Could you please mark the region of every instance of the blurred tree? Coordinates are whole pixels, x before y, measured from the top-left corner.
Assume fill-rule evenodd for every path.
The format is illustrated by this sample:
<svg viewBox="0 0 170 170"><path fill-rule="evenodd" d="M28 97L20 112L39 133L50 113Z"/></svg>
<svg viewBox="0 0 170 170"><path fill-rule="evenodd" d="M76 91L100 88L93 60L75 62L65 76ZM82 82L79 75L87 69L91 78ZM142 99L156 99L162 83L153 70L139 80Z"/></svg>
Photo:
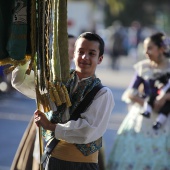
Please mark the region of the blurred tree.
<svg viewBox="0 0 170 170"><path fill-rule="evenodd" d="M118 15L124 8L124 7L123 3L117 0L106 0L106 4L108 4L110 10L113 15Z"/></svg>
<svg viewBox="0 0 170 170"><path fill-rule="evenodd" d="M170 1L168 0L161 1L159 0L129 0L131 1L123 0L119 0L119 5L116 6L115 4L116 3L111 0L106 0L106 2L107 2L105 7L106 15L106 21L105 19L106 26L107 26L111 25L114 20L120 20L125 26L129 26L132 21L136 20L140 21L142 25L155 25L157 19L158 13L165 17L166 19L166 28L170 23L170 22L166 17L169 12L170 8ZM115 10L115 8L116 8L120 8L119 9L117 13L117 9ZM113 7L110 6L114 6L114 9ZM110 11L107 10L111 9L110 10ZM114 10L116 11L115 13Z"/></svg>
<svg viewBox="0 0 170 170"><path fill-rule="evenodd" d="M129 26L134 21L138 21L140 22L142 26L154 26L159 27L158 26L166 31L169 31L170 23L169 13L170 9L170 0L162 0L164 1L156 0L107 0L85 0L83 1L88 1L93 3L95 7L96 5L99 10L103 9L105 14L105 26L107 27L111 25L112 25L113 21L118 20L120 20L123 25L125 26ZM67 0L70 1L80 1L78 0ZM162 21L160 26L160 23L160 17Z"/></svg>

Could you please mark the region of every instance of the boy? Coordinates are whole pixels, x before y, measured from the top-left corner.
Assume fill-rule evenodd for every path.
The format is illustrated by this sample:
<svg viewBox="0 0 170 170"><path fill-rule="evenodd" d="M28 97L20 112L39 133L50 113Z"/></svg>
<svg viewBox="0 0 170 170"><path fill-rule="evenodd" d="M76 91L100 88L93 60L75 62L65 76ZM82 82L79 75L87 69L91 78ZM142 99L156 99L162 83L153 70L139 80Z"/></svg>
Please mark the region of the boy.
<svg viewBox="0 0 170 170"><path fill-rule="evenodd" d="M67 89L69 93L72 105L70 108L66 108L64 104L58 107L56 112L53 113L51 112L45 114L38 110L35 111L35 122L38 126L42 126L44 130L44 135L47 142L48 142L47 147L51 145L50 141L57 141L46 162L45 168L49 170L57 169L58 170L65 170L69 169L74 170L98 170L98 152L102 145L102 140L101 138L106 130L110 115L113 109L114 105L114 101L112 93L110 89L106 87L101 87L94 97L89 106L88 104L84 110L79 109L78 117L74 118L76 109L83 101L88 94L99 85L101 86L101 81L96 77L95 72L97 65L101 63L103 59L104 47L104 42L102 38L98 35L90 32L85 32L79 36L75 44L74 56L75 64L75 70L71 73L71 77L66 84ZM32 83L33 88L34 86L33 81L31 82L30 78L23 79L18 83L19 78L18 75L21 75L19 68L16 72L13 72L13 78L12 82L13 86L23 93L25 94L29 94L29 97L35 98L35 89L30 87ZM29 89L27 89L21 85L28 85ZM29 80L27 84L25 80ZM19 85L17 88L17 84Z"/></svg>

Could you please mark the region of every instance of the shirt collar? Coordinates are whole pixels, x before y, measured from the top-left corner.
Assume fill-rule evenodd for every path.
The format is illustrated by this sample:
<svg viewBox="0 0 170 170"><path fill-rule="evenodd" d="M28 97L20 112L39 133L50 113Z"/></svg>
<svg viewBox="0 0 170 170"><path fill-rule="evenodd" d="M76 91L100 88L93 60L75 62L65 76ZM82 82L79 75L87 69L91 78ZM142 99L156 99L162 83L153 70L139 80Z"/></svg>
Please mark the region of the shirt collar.
<svg viewBox="0 0 170 170"><path fill-rule="evenodd" d="M78 83L85 80L89 79L91 77L83 78L82 77L81 81L76 73L77 79L77 81Z"/></svg>

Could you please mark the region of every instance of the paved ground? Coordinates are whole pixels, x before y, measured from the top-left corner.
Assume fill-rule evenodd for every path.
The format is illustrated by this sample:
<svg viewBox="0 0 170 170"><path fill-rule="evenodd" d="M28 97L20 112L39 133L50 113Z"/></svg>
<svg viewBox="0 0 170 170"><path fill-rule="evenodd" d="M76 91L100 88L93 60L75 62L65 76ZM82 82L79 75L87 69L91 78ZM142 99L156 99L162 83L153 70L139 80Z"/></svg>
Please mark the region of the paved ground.
<svg viewBox="0 0 170 170"><path fill-rule="evenodd" d="M107 56L104 56L103 62L99 66L96 72L97 72L97 76L101 78L102 82L106 85L111 87L112 88L124 88L124 90L128 86L131 79L133 75L133 65L135 62L132 58L128 57L125 56L125 57L122 56L119 61L119 69L117 70L113 70L111 67L111 61L110 57L106 55Z"/></svg>

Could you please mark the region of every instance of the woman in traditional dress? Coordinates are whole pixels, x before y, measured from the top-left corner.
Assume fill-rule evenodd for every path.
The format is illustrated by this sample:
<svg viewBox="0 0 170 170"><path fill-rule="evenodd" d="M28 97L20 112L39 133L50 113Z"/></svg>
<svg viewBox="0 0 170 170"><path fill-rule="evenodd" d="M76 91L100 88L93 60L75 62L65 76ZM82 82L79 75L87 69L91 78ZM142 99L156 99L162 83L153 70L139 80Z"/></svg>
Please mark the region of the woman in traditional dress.
<svg viewBox="0 0 170 170"><path fill-rule="evenodd" d="M156 79L160 74L164 74L170 72L170 60L168 59L169 53L168 46L169 42L163 33L155 33L149 37L144 40L144 47L147 58L139 62L134 66L135 70L135 76L132 82L123 95L122 98L126 103L131 103L131 106L129 112L123 121L117 133L117 136L112 149L107 166L108 170L170 170L170 116L168 116L165 123L159 129L155 130L153 127L153 123L157 118L159 109L164 105L166 101L170 101L170 93L167 93L162 96L157 98L154 102L154 108L149 118L142 115L144 108L144 104L146 101L148 96L152 94L156 94L158 92L158 88L154 86ZM170 111L170 105L169 107L169 113ZM143 89L141 92L141 87Z"/></svg>

